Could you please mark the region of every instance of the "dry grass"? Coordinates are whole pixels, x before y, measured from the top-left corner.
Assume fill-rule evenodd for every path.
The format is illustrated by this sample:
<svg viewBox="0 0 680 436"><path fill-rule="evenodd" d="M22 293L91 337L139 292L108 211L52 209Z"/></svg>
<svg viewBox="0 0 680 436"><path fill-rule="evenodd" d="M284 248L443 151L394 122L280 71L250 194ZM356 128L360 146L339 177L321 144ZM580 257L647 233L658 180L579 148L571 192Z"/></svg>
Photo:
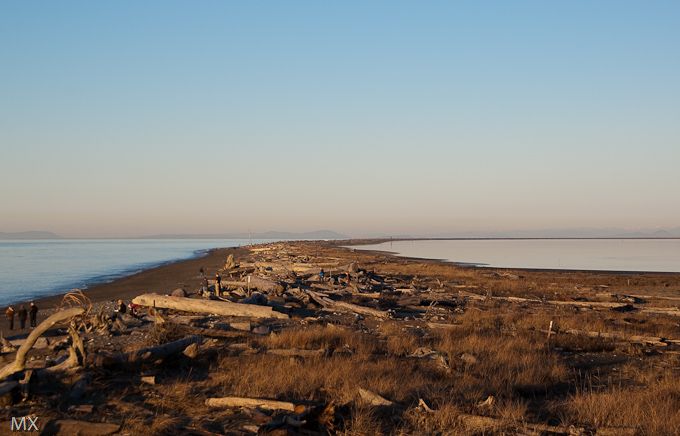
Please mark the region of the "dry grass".
<svg viewBox="0 0 680 436"><path fill-rule="evenodd" d="M677 376L669 373L660 379L642 387L630 388L610 387L600 391L590 389L580 390L566 401L562 407L564 422L577 422L596 427L626 427L638 429L642 434L657 435L677 435L680 428L680 381Z"/></svg>
<svg viewBox="0 0 680 436"><path fill-rule="evenodd" d="M344 327L330 325L326 326L316 325L311 326L297 327L283 330L279 333L274 333L267 337L262 343L269 348L288 348L309 349L313 350L322 349L329 350L346 349L356 354L363 355L369 355L373 353L377 345L377 341L371 336L358 334Z"/></svg>

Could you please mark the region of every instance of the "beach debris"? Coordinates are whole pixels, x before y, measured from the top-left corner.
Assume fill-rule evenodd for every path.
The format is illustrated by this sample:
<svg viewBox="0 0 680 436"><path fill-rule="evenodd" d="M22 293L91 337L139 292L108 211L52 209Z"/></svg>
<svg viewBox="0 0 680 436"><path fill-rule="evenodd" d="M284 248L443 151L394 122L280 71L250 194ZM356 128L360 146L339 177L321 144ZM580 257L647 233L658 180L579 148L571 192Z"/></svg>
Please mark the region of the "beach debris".
<svg viewBox="0 0 680 436"><path fill-rule="evenodd" d="M257 398L233 397L222 397L218 398L208 398L205 402L206 406L216 408L228 408L232 407L245 408L258 408L270 410L284 410L292 412L295 410L295 405L290 402L272 400Z"/></svg>
<svg viewBox="0 0 680 436"><path fill-rule="evenodd" d="M251 323L248 321L244 321L242 322L234 322L228 323L229 327L235 330L243 331L247 331L247 332L251 331Z"/></svg>
<svg viewBox="0 0 680 436"><path fill-rule="evenodd" d="M151 385L155 385L156 383L156 377L152 375L150 376L143 376L140 378L141 382L147 384Z"/></svg>
<svg viewBox="0 0 680 436"><path fill-rule="evenodd" d="M13 344L2 335L0 333L0 344L1 348L0 351L3 353L9 353L13 352L17 350L17 346Z"/></svg>
<svg viewBox="0 0 680 436"><path fill-rule="evenodd" d="M226 272L237 267L236 262L235 262L233 254L229 254L223 268Z"/></svg>
<svg viewBox="0 0 680 436"><path fill-rule="evenodd" d="M630 335L614 332L601 332L572 329L564 329L557 332L561 334L578 335L597 338L634 343L659 347L665 347L671 344L680 344L680 340L659 337L638 335Z"/></svg>
<svg viewBox="0 0 680 436"><path fill-rule="evenodd" d="M375 406L389 406L393 405L393 402L383 397L378 394L371 391L363 388L359 388L358 393L361 400L370 405Z"/></svg>
<svg viewBox="0 0 680 436"><path fill-rule="evenodd" d="M199 351L199 347L198 343L194 342L189 345L183 350L182 354L190 358L191 359L193 359L197 357Z"/></svg>
<svg viewBox="0 0 680 436"><path fill-rule="evenodd" d="M148 347L127 353L105 354L104 353L97 355L94 361L95 366L102 367L110 367L118 365L131 364L137 364L147 362L151 362L163 359L173 355L182 353L186 348L192 344L200 344L202 341L202 337L198 335L193 335L175 341L152 347Z"/></svg>
<svg viewBox="0 0 680 436"><path fill-rule="evenodd" d="M338 311L349 311L358 314L372 316L383 319L391 317L389 312L358 305L341 301L333 300L319 293L309 290L305 291L309 294L313 301L322 306L323 310Z"/></svg>
<svg viewBox="0 0 680 436"><path fill-rule="evenodd" d="M417 407L422 410L429 413L434 413L435 411L421 398L419 398Z"/></svg>
<svg viewBox="0 0 680 436"><path fill-rule="evenodd" d="M495 402L495 397L491 395L489 395L485 400L481 402L476 405L477 408L489 408L493 406Z"/></svg>
<svg viewBox="0 0 680 436"><path fill-rule="evenodd" d="M228 316L240 316L258 318L274 318L287 319L288 315L275 311L270 307L251 305L222 301L196 299L158 295L156 294L143 294L133 299L133 303L142 306L171 309L197 313L214 314Z"/></svg>
<svg viewBox="0 0 680 436"><path fill-rule="evenodd" d="M68 329L72 340L69 349L69 355L65 360L56 365L44 369L44 372L53 373L68 370L74 367L81 366L85 363L86 357L85 348L82 340L76 328L72 322Z"/></svg>
<svg viewBox="0 0 680 436"><path fill-rule="evenodd" d="M55 325L66 321L70 321L75 317L85 313L85 308L81 307L74 307L68 309L57 311L42 322L31 332L22 346L18 350L14 362L11 363L0 369L0 380L6 379L9 376L23 370L25 366L26 356L29 351L33 346L40 336Z"/></svg>

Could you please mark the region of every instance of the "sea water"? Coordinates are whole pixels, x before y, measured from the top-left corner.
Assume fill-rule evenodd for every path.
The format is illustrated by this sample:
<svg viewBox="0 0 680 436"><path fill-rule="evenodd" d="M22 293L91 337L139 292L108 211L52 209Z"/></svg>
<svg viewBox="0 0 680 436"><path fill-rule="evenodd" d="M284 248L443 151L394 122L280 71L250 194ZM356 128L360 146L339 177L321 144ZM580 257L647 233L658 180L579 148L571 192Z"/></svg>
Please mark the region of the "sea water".
<svg viewBox="0 0 680 436"><path fill-rule="evenodd" d="M85 288L89 285L105 282L171 261L191 258L200 255L209 249L220 247L234 247L249 244L251 240L205 239L123 239L61 240L0 240L0 305L66 292L74 288ZM253 243L268 242L263 240L252 240Z"/></svg>
<svg viewBox="0 0 680 436"><path fill-rule="evenodd" d="M426 240L398 241L353 247L359 249L379 250L394 252L401 256L444 260L457 263L491 267L513 268L586 270L653 272L680 272L680 239L514 239L510 240L485 239L481 240Z"/></svg>

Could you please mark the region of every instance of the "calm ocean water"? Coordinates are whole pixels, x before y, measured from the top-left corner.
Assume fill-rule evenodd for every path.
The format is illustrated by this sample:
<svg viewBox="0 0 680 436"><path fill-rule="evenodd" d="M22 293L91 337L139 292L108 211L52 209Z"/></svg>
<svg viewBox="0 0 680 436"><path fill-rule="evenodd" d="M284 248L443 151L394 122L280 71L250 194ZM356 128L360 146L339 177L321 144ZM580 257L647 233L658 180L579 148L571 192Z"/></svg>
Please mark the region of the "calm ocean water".
<svg viewBox="0 0 680 436"><path fill-rule="evenodd" d="M106 282L154 266L174 260L191 258L210 248L223 247L232 247L249 244L249 240L204 239L146 240L0 240L0 305L20 300L61 293L76 288L84 288L94 283ZM267 242L262 240L253 240L253 243Z"/></svg>
<svg viewBox="0 0 680 436"><path fill-rule="evenodd" d="M680 239L627 239L605 240L581 239L552 239L550 240L439 240L417 241L398 241L372 245L353 247L359 249L381 250L395 252L402 256L447 260L453 262L505 268L567 269L588 270L629 271L680 272Z"/></svg>

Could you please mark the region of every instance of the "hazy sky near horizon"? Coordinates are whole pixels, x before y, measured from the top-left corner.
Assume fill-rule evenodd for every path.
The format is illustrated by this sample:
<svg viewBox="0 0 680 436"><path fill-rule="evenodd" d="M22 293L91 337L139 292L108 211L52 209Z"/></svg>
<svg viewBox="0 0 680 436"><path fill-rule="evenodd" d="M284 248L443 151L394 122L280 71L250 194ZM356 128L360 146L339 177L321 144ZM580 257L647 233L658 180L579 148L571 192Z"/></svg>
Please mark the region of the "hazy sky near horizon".
<svg viewBox="0 0 680 436"><path fill-rule="evenodd" d="M221 2L215 1L1 2L0 10L0 231L47 230L71 236L103 236L281 230L300 231L327 228L358 236L374 233L432 234L462 231L583 227L659 227L680 225L680 1L618 1L414 2Z"/></svg>

